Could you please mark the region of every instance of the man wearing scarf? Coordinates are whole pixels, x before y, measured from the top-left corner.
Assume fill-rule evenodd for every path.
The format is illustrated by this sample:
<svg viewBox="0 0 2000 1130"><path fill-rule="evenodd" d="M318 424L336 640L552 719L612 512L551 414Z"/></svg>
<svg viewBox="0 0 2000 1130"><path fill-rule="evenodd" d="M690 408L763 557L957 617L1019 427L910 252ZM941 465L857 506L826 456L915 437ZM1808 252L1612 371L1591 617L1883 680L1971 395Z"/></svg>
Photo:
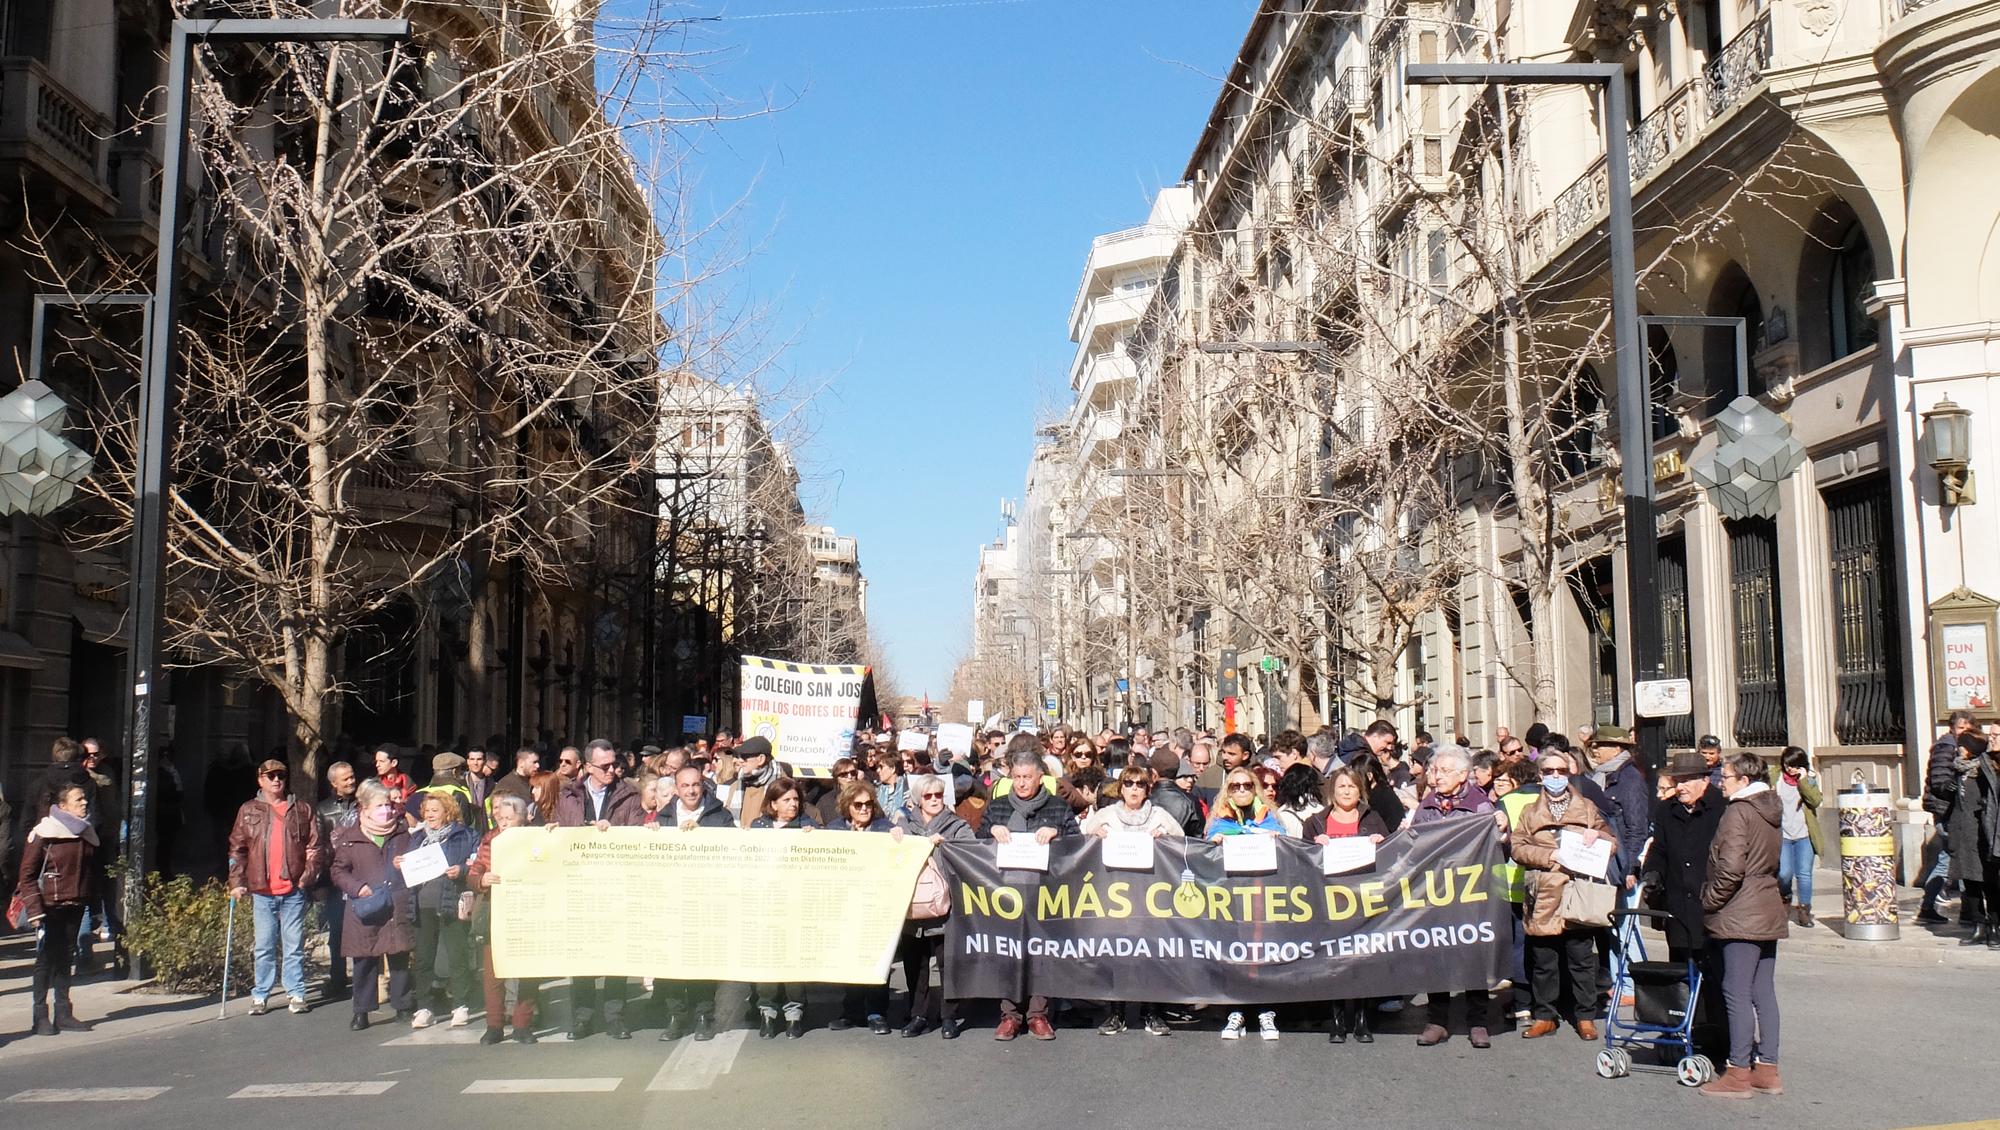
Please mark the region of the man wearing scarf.
<svg viewBox="0 0 2000 1130"><path fill-rule="evenodd" d="M32 1032L36 1035L55 1035L63 1028L88 1028L74 1017L70 993L75 941L84 910L94 895L98 873L99 838L88 817L89 791L83 784L59 785L47 813L31 828L26 841L18 890L28 921L40 928L32 979ZM52 989L54 1010L52 1018L48 998Z"/></svg>
<svg viewBox="0 0 2000 1130"><path fill-rule="evenodd" d="M735 783L734 797L740 800L739 826L746 828L762 814L764 799L769 786L781 776L788 777L793 775L791 767L775 761L770 741L762 736L752 736L735 747L732 756L718 760L717 783Z"/></svg>
<svg viewBox="0 0 2000 1130"><path fill-rule="evenodd" d="M1036 735L1022 733L1012 739L1005 759L1011 787L990 802L980 836L1005 844L1017 835L1030 837L1046 845L1059 836L1078 834L1071 806L1043 785L1043 747ZM1024 1028L1038 1040L1051 1040L1056 1035L1048 1015L1048 997L1031 993L1025 1020L1017 999L1000 1000L1002 1018L995 1032L995 1040L1014 1040Z"/></svg>

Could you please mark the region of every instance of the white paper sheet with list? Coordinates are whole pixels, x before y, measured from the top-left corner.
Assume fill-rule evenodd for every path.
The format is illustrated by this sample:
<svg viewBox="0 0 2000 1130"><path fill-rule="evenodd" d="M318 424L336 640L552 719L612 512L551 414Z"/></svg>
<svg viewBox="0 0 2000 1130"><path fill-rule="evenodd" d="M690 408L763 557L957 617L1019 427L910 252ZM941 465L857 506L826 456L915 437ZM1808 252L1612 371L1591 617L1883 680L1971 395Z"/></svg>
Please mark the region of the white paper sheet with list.
<svg viewBox="0 0 2000 1130"><path fill-rule="evenodd" d="M1102 859L1103 865L1108 868L1151 872L1154 867L1154 841L1152 836L1143 833L1121 832L1114 831L1101 839Z"/></svg>
<svg viewBox="0 0 2000 1130"><path fill-rule="evenodd" d="M1594 844L1586 845L1583 833L1564 829L1560 834L1557 849L1557 863L1572 873L1600 878L1607 877L1615 843L1609 835L1601 835Z"/></svg>
<svg viewBox="0 0 2000 1130"><path fill-rule="evenodd" d="M412 887L443 875L449 866L441 842L419 848L405 854L402 858L402 877L405 886Z"/></svg>
<svg viewBox="0 0 2000 1130"><path fill-rule="evenodd" d="M1345 874L1373 869L1376 858L1376 845L1369 836L1358 835L1332 839L1322 846L1322 871L1324 875L1334 875Z"/></svg>
<svg viewBox="0 0 2000 1130"><path fill-rule="evenodd" d="M1044 872L1048 871L1050 851L1047 844L1037 842L1031 833L1024 832L1015 834L1009 842L996 844L996 865L1003 870L1019 870Z"/></svg>
<svg viewBox="0 0 2000 1130"><path fill-rule="evenodd" d="M1277 870L1276 837L1268 834L1249 833L1223 837L1222 842L1225 872L1233 873L1245 873Z"/></svg>

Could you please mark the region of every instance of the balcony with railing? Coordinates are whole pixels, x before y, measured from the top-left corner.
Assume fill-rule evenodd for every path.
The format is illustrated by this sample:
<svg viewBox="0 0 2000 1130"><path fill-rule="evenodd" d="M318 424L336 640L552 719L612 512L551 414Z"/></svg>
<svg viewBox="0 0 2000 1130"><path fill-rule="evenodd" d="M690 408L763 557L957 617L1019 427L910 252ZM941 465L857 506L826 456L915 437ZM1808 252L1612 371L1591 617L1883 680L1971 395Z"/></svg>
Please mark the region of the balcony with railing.
<svg viewBox="0 0 2000 1130"><path fill-rule="evenodd" d="M1115 350L1080 352L1072 371L1071 384L1081 403L1102 407L1128 394L1136 377L1136 365L1128 354Z"/></svg>
<svg viewBox="0 0 2000 1130"><path fill-rule="evenodd" d="M1773 58L1772 16L1767 9L1739 33L1698 77L1686 83L1627 134L1634 189L1659 173L1742 106L1760 89ZM1526 237L1528 259L1538 267L1580 235L1594 227L1608 211L1609 176L1603 156L1529 221Z"/></svg>
<svg viewBox="0 0 2000 1130"><path fill-rule="evenodd" d="M39 60L23 56L0 57L0 166L28 166L64 182L68 187L98 195L108 204L105 139L111 130L108 121L79 96L60 85ZM0 175L18 181L19 172L9 170Z"/></svg>

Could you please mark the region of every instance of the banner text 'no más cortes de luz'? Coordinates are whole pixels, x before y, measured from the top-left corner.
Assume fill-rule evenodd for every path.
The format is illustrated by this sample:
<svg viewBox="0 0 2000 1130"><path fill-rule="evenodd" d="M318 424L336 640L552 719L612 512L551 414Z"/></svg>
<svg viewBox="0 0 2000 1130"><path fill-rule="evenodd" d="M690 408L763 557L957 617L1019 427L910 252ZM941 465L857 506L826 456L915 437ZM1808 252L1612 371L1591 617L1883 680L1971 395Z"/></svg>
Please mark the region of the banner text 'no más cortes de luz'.
<svg viewBox="0 0 2000 1130"><path fill-rule="evenodd" d="M740 713L743 737L762 736L771 742L778 761L786 763L800 776L829 776L834 761L851 753L863 688L870 669L864 665L813 665L744 655L740 672Z"/></svg>
<svg viewBox="0 0 2000 1130"><path fill-rule="evenodd" d="M993 846L946 843L938 854L950 873L953 902L942 972L952 997L1019 998L1029 993L1098 1000L1259 1003L1340 999L1487 988L1507 975L1511 926L1496 826L1489 816L1463 816L1399 833L1380 844L1373 865L1355 873L1323 875L1319 846L1279 837L1274 870L1255 874L1226 874L1221 846L1207 841L1157 840L1150 872L1107 868L1095 837L1072 837L1052 843L1047 873L1000 870Z"/></svg>

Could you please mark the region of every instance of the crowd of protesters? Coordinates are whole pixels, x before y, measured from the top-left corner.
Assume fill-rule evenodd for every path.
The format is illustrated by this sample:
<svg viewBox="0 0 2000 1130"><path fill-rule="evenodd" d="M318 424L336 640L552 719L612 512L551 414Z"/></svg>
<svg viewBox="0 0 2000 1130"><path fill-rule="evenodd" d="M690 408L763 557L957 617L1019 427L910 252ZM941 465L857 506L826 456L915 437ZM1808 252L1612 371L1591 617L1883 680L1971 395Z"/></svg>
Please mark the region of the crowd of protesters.
<svg viewBox="0 0 2000 1130"><path fill-rule="evenodd" d="M1447 1042L1458 1002L1469 1044L1482 1049L1510 1023L1531 1040L1571 1028L1594 1041L1608 1001L1610 930L1566 920L1559 911L1566 884L1597 881L1667 910L1670 956L1697 961L1717 988L1728 1034L1709 1033L1728 1070L1703 1091L1728 1098L1778 1092L1779 1016L1772 986L1777 944L1791 924L1808 925L1820 792L1804 752L1788 748L1773 766L1707 739L1648 781L1627 731L1604 725L1569 738L1538 724L1486 751L1420 734L1407 742L1384 720L1355 733L1251 735L1053 730L977 734L969 754L905 747L893 733L863 731L827 776L802 776L775 760L769 741L729 734L670 748L596 740L580 746L436 753L417 765L391 745L327 768L316 808L295 800L289 764L273 757L254 769L258 794L238 808L226 841L229 892L250 904L255 960L249 1012L262 1015L281 988L289 1011L306 1012L306 909L317 901L332 961L326 996L352 999L352 1028L366 1029L383 1004L409 1026L486 1024L482 1042L532 1042L547 999L540 983L493 977L486 934L494 836L513 827L829 829L964 842L1135 833L1159 837L1286 836L1316 844L1359 835L1379 842L1405 828L1457 817L1490 820L1503 854L1513 916L1512 977L1488 991L1428 994L1418 1046ZM40 933L33 1012L36 1032L77 1026L67 987L83 911L103 906L106 830L81 748L62 749L36 789L20 884ZM717 985L660 977L636 986L621 978L571 979L566 1016L570 1037L632 1038L628 1000L647 999L663 1040L705 1039L749 1009L764 1039L805 1036L810 985ZM831 1028L958 1038L967 1006L933 981L943 921L912 919L899 946L910 1004L900 1026L891 1022L889 986L844 986ZM1964 822L1967 863L1948 862L1975 907L1993 896L1994 760L1970 756L1953 762L1952 833ZM1321 1023L1331 1043L1373 1043L1377 1018L1405 1001L1356 999L1283 1009L1288 1023ZM1062 1003L1033 993L998 1003L997 1039L1054 1039ZM1213 1010L1223 1039L1281 1038L1280 1009L1247 1013L1225 1003ZM1606 875L1570 873L1555 850L1565 830L1614 847ZM1142 1028L1160 1036L1201 1021L1200 1010L1133 1001ZM401 880L407 856L434 847L447 862L443 873L413 884ZM1128 1004L1106 1003L1097 1029L1108 1036L1127 1030Z"/></svg>

